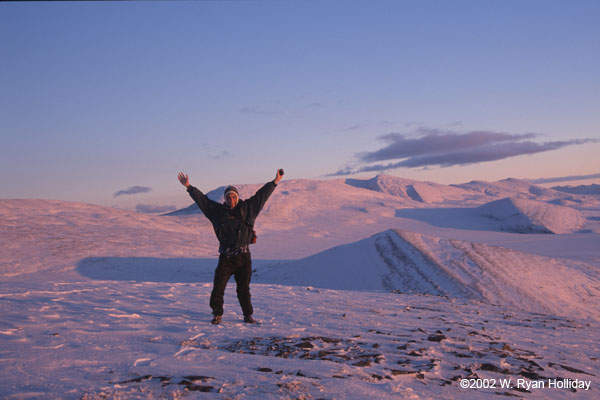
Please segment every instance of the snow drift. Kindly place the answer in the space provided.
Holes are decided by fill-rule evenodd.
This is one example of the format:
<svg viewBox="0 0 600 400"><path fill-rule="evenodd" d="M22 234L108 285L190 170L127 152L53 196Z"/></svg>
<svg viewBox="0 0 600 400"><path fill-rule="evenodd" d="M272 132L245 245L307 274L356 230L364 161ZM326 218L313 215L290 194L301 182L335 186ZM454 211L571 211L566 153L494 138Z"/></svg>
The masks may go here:
<svg viewBox="0 0 600 400"><path fill-rule="evenodd" d="M481 215L501 222L500 228L507 231L521 233L570 233L580 228L585 223L585 219L580 212L572 208L559 205L555 205L537 201L514 197L512 198L506 198L491 202L477 208L477 212Z"/></svg>
<svg viewBox="0 0 600 400"><path fill-rule="evenodd" d="M456 240L448 240L400 230L390 230L351 244L342 245L310 257L273 268L257 277L255 281L293 285L303 285L342 290L382 290L415 294L425 294L473 300L535 312L600 319L600 277L583 264L534 255L499 247Z"/></svg>

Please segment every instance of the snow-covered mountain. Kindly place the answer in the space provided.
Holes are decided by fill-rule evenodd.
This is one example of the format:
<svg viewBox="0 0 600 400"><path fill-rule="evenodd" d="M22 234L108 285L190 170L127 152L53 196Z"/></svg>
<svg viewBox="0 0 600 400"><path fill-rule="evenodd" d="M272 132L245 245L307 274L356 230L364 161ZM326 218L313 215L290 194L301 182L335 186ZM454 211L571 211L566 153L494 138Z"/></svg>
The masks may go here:
<svg viewBox="0 0 600 400"><path fill-rule="evenodd" d="M380 174L371 179L364 180L358 179L346 179L345 183L349 185L374 191L388 194L399 197L403 199L424 203L439 203L471 200L476 195L473 191L456 187L438 184L433 182L423 182L386 175Z"/></svg>
<svg viewBox="0 0 600 400"><path fill-rule="evenodd" d="M218 245L210 224L193 205L187 212L166 216L149 215L72 202L41 200L0 200L0 369L2 398L129 399L164 398L259 398L264 399L331 398L363 399L442 398L478 399L500 395L539 398L596 398L600 397L598 322L600 203L596 197L533 189L519 182L484 184L455 187L382 176L365 180L283 180L257 220L258 243L252 247L255 273L251 291L259 325L243 325L233 286L226 290L224 324L211 326L209 300ZM506 232L515 212L529 224L563 232L556 235ZM553 380L561 382L563 388L532 388L533 383ZM243 198L249 196L262 185L238 185ZM477 384L477 378L487 379L487 387L461 388L461 382ZM222 187L209 194L217 201L222 195ZM495 220L481 214L481 209L491 209Z"/></svg>
<svg viewBox="0 0 600 400"><path fill-rule="evenodd" d="M581 228L585 223L585 219L581 213L575 209L565 206L552 204L516 197L514 198L506 198L490 202L476 209L479 214L499 222L500 229L520 233L571 233Z"/></svg>
<svg viewBox="0 0 600 400"><path fill-rule="evenodd" d="M511 197L518 195L525 197L536 199L545 198L561 198L565 196L558 191L533 184L529 181L509 178L495 182L477 181L472 181L468 183L456 185L451 185L466 190L472 190L489 196L498 198Z"/></svg>
<svg viewBox="0 0 600 400"><path fill-rule="evenodd" d="M507 197L521 197L545 202L561 199L578 199L563 192L538 186L524 180L508 179L496 182L475 181L459 185L444 185L431 182L424 182L381 174L369 179L342 179L321 181L317 180L284 180L273 194L278 201L268 202L281 205L292 201L292 205L300 207L308 202L322 206L318 210L328 210L340 207L349 207L352 203L363 202L373 205L382 200L387 200L392 205L399 207L422 207L433 206L440 207L479 205L495 200ZM262 186L258 184L247 185L237 185L242 199L249 197ZM217 201L222 201L225 186L207 192L208 197ZM178 215L200 211L193 206L172 212L166 215Z"/></svg>
<svg viewBox="0 0 600 400"><path fill-rule="evenodd" d="M600 185L596 184L589 185L569 186L558 186L551 188L554 190L573 194L586 195L600 195Z"/></svg>
<svg viewBox="0 0 600 400"><path fill-rule="evenodd" d="M339 244L357 240L394 226L400 217L434 224L438 221L446 226L464 228L466 224L474 229L531 233L569 233L582 229L600 233L600 226L595 219L596 209L600 207L600 199L570 194L537 186L522 180L508 179L493 183L477 181L462 185L444 185L428 182L422 182L385 175L378 175L370 179L343 179L323 181L307 180L283 181L274 193L256 223L260 231L264 225L268 236L271 226L280 233L292 228L296 232L303 232L302 236L315 238L313 253ZM260 188L260 184L238 186L242 198L247 198ZM167 215L193 215L200 214L198 207L194 204L186 208ZM209 197L218 201L222 200L223 186L207 193ZM422 230L415 225L409 228ZM302 256L294 252L293 257ZM435 231L425 232L437 235Z"/></svg>

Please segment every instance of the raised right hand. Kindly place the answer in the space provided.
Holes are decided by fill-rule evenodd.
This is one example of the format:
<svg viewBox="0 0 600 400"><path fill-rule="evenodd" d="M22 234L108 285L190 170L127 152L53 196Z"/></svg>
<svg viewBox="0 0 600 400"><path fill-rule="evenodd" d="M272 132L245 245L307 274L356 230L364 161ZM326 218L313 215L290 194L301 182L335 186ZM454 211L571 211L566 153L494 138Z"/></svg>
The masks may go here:
<svg viewBox="0 0 600 400"><path fill-rule="evenodd" d="M189 179L188 175L183 173L184 172L180 172L178 175L178 179L182 185L184 185L186 188L190 186Z"/></svg>

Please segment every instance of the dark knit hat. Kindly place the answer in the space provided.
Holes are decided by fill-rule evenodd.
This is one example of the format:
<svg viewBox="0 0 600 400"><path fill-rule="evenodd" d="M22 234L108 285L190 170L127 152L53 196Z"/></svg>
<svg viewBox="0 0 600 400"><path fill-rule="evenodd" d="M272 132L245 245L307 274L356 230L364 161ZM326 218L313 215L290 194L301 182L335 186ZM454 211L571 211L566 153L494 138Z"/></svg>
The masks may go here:
<svg viewBox="0 0 600 400"><path fill-rule="evenodd" d="M227 186L224 192L224 197L226 197L228 193L233 192L237 195L238 199L239 197L239 193L236 187L234 186Z"/></svg>

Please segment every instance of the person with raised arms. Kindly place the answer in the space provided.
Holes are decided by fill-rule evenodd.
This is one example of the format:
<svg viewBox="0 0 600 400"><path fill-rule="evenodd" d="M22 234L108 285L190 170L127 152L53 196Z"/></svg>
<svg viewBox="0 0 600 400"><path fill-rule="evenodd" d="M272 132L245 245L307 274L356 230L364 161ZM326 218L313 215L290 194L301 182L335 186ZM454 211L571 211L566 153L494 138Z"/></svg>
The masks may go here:
<svg viewBox="0 0 600 400"><path fill-rule="evenodd" d="M188 175L181 172L177 175L179 182L186 187L189 194L204 214L210 221L219 242L219 261L215 270L213 287L210 299L210 305L213 315L212 324L220 324L223 315L224 293L229 278L234 275L237 286L236 290L238 299L244 315L244 323L256 323L253 317L253 309L251 301L250 285L252 269L249 245L256 242L256 234L254 230L254 222L267 200L283 177L284 171L279 168L274 179L263 186L251 197L245 200L240 199L237 188L229 185L224 192L224 203L219 203L210 199L198 189L190 184Z"/></svg>

